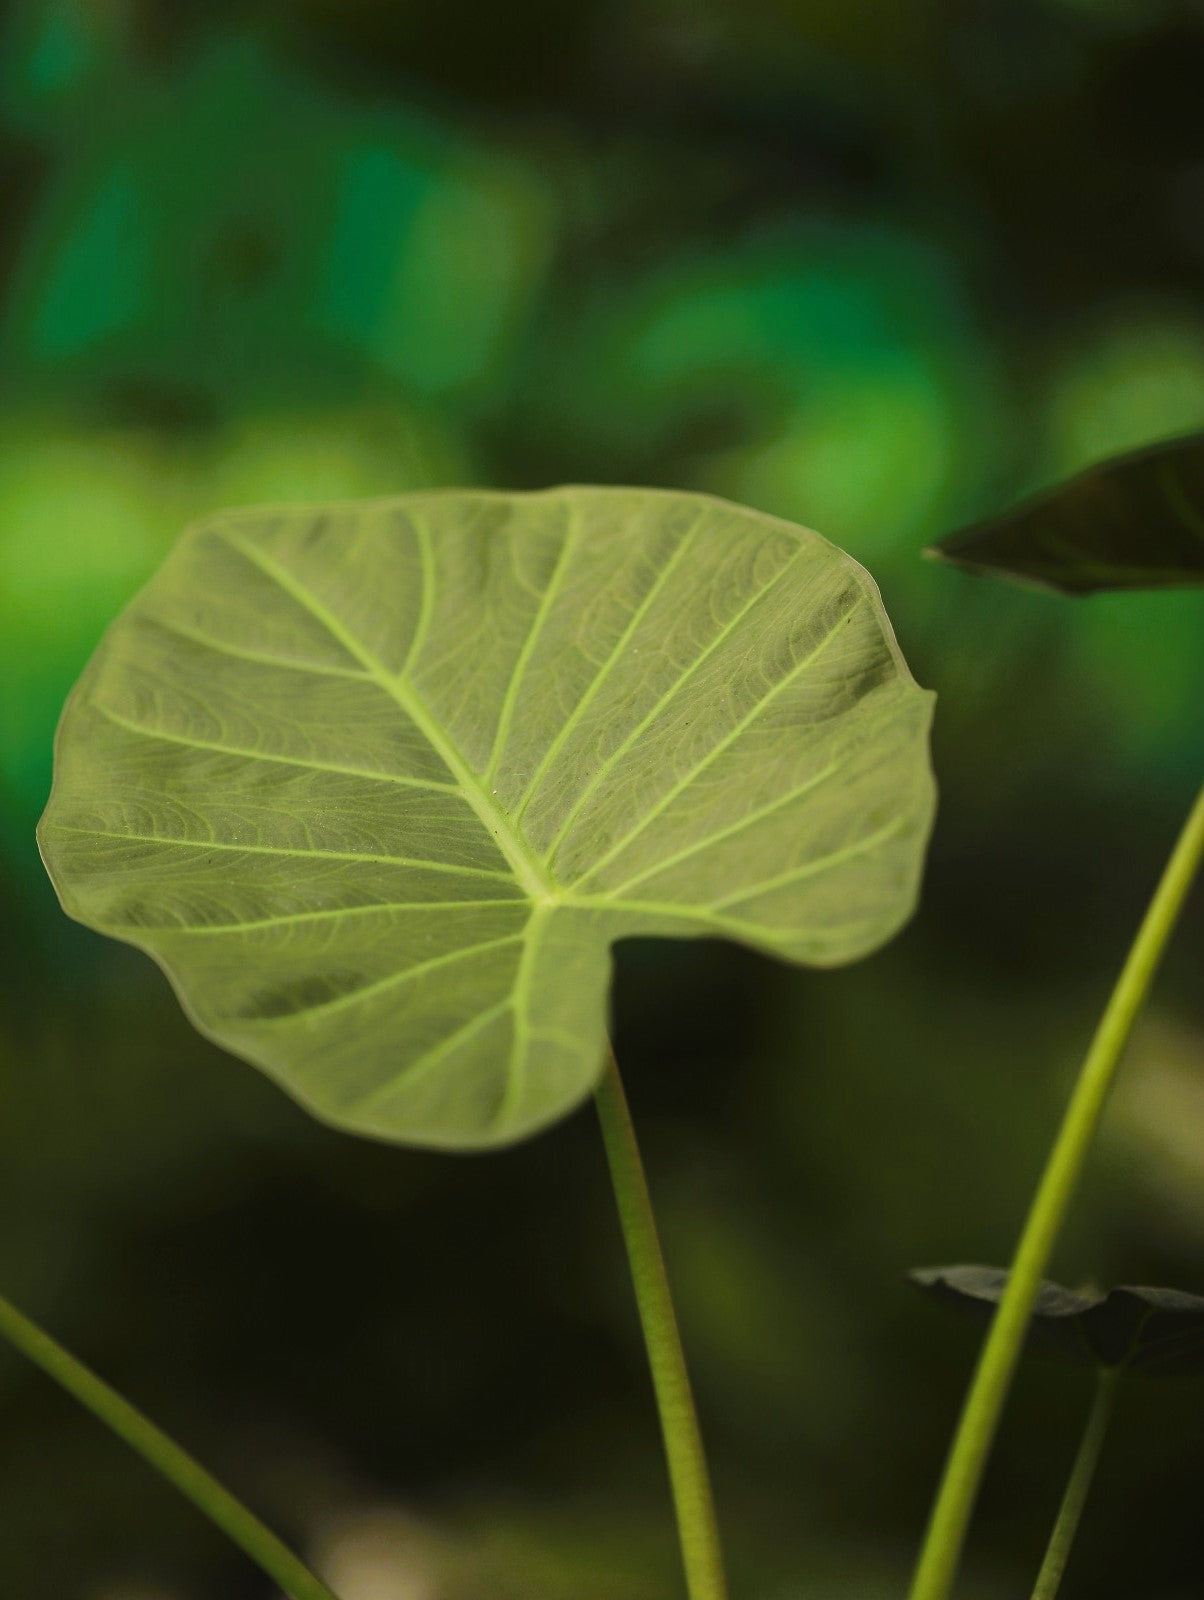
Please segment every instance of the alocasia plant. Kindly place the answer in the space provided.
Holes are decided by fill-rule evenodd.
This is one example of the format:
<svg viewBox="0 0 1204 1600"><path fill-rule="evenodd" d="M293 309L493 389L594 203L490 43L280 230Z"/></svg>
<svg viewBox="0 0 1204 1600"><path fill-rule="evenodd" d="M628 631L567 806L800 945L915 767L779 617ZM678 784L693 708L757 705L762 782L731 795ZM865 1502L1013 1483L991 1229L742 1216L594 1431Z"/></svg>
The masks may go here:
<svg viewBox="0 0 1204 1600"><path fill-rule="evenodd" d="M706 496L625 489L561 489L533 495L443 491L355 505L228 512L191 529L105 637L65 710L40 847L67 911L91 926L144 948L166 969L193 1021L216 1040L261 1067L325 1121L384 1139L462 1149L506 1144L552 1122L595 1089L660 1407L691 1600L719 1600L726 1588L698 1431L646 1186L606 1032L611 943L628 934L731 938L793 962L826 966L853 960L885 942L913 910L935 797L926 744L933 700L908 673L872 581L853 560L813 533ZM289 1579L261 1541L258 1556L287 1588Z"/></svg>

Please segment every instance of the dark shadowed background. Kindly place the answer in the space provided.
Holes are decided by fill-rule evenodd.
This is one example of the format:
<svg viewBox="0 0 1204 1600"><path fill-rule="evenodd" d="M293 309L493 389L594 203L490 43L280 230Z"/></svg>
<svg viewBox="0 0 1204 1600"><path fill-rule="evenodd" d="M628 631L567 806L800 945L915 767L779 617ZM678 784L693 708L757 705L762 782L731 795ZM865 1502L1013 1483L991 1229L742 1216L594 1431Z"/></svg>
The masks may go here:
<svg viewBox="0 0 1204 1600"><path fill-rule="evenodd" d="M356 496L448 484L644 483L712 491L817 527L875 573L916 676L936 690L940 813L921 912L889 950L838 974L798 972L723 945L628 944L619 951L614 1025L657 1200L709 1440L737 1600L892 1600L901 1595L977 1336L901 1284L910 1265L1006 1259L1073 1071L1204 763L1204 597L1198 591L1066 601L924 563L925 542L1103 454L1204 424L1204 10L1164 0L548 0L206 0L9 0L0 56L0 1287L131 1394L304 1549L348 1600L673 1600L679 1581L654 1413L592 1111L501 1155L453 1158L365 1144L315 1126L257 1074L196 1037L148 960L65 921L34 848L58 708L105 624L192 516L232 503ZM186 1504L40 1376L0 1349L0 1600L267 1600L267 1586ZM1204 907L1198 894L1159 982L1055 1267L1064 1280L1160 1282L1204 1292ZM1204 1591L1199 1551L1204 1385L1131 1383L1065 1589L1067 1600L1188 1600ZM964 1600L1027 1594L1087 1398L1087 1375L1026 1364L972 1540Z"/></svg>

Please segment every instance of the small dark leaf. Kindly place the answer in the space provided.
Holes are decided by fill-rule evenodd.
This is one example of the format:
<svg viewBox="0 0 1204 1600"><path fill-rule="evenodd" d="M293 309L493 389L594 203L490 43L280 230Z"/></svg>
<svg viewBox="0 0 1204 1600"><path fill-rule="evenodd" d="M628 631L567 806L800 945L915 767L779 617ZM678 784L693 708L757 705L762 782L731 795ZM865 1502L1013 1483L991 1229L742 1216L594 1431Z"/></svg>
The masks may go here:
<svg viewBox="0 0 1204 1600"><path fill-rule="evenodd" d="M1197 434L1111 458L1003 514L954 533L926 553L970 570L1005 575L1073 595L1119 589L1204 585L1204 434Z"/></svg>
<svg viewBox="0 0 1204 1600"><path fill-rule="evenodd" d="M1168 1288L1120 1285L1104 1294L1073 1290L1048 1282L1041 1283L1030 1327L1030 1341L1038 1348L1058 1350L1078 1360L1108 1366L1119 1366L1165 1376L1204 1372L1204 1297ZM1005 1270L969 1265L913 1270L908 1279L931 1297L958 1306L987 1320L1002 1297L1009 1275Z"/></svg>

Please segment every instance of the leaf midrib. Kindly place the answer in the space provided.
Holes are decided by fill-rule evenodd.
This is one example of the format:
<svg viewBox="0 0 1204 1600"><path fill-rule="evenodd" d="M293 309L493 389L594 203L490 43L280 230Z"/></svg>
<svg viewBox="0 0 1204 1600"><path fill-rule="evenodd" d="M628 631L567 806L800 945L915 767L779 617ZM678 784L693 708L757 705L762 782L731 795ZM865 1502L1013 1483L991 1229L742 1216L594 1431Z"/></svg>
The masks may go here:
<svg viewBox="0 0 1204 1600"><path fill-rule="evenodd" d="M453 775L464 796L505 857L515 877L535 906L550 906L563 898L559 887L533 855L504 812L494 802L456 744L443 732L427 705L402 674L391 674L323 602L285 567L268 554L226 530L217 530L220 538L273 581L286 594L318 621L413 722Z"/></svg>

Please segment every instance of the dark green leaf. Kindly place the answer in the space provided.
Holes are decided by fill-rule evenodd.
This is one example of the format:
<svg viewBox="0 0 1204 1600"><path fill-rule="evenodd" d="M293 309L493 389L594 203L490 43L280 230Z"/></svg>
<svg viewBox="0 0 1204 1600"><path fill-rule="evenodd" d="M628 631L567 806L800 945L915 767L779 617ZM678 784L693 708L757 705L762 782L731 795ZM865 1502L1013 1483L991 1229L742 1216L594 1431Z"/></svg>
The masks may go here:
<svg viewBox="0 0 1204 1600"><path fill-rule="evenodd" d="M974 571L1002 574L1073 595L1103 590L1204 585L1204 435L1194 435L1108 460L1006 513L953 534L927 553Z"/></svg>
<svg viewBox="0 0 1204 1600"><path fill-rule="evenodd" d="M1173 1289L1122 1285L1104 1293L1072 1290L1049 1282L1041 1283L1030 1327L1030 1338L1036 1346L1062 1351L1081 1361L1128 1368L1165 1376L1204 1371L1204 1297ZM989 1319L1001 1298L1009 1277L1008 1271L980 1266L953 1266L911 1271L909 1279L930 1296Z"/></svg>
<svg viewBox="0 0 1204 1600"><path fill-rule="evenodd" d="M86 924L142 947L164 966L195 1022L334 1124L386 1138L458 1147L507 1143L555 1119L590 1092L604 1059L610 944L622 935L727 936L800 964L842 964L882 944L912 911L934 802L926 739L932 703L906 670L871 579L819 535L705 496L634 490L572 489L529 495L447 491L352 505L229 513L192 529L104 639L64 713L41 848L66 909Z"/></svg>

